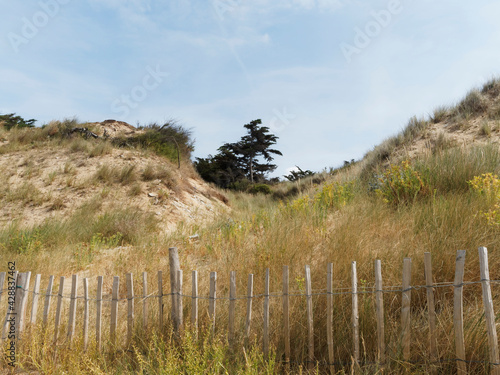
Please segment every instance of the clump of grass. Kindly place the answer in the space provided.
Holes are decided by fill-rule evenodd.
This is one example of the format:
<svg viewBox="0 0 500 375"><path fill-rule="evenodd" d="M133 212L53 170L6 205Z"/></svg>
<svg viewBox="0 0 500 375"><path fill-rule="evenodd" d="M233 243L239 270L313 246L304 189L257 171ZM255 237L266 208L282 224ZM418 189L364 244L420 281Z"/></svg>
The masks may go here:
<svg viewBox="0 0 500 375"><path fill-rule="evenodd" d="M90 142L80 137L76 137L70 142L69 147L70 151L74 153L80 152L89 153L90 148L91 146Z"/></svg>
<svg viewBox="0 0 500 375"><path fill-rule="evenodd" d="M44 203L44 197L41 191L34 185L30 183L25 183L15 188L9 190L7 194L7 201L15 202L20 201L24 205L33 204L31 205L38 206Z"/></svg>
<svg viewBox="0 0 500 375"><path fill-rule="evenodd" d="M453 141L449 139L445 132L440 132L437 137L433 140L432 148L432 152L434 153L442 151L447 149L453 146Z"/></svg>
<svg viewBox="0 0 500 375"><path fill-rule="evenodd" d="M96 144L90 149L89 153L89 157L94 157L106 155L111 153L112 151L112 146L109 142L105 141L101 141Z"/></svg>
<svg viewBox="0 0 500 375"><path fill-rule="evenodd" d="M136 166L134 165L127 165L123 166L118 175L118 182L124 185L127 185L135 181L136 181L137 177L135 170Z"/></svg>
<svg viewBox="0 0 500 375"><path fill-rule="evenodd" d="M433 114L431 120L434 123L439 123L445 120L449 114L449 108L446 106L441 106L434 109Z"/></svg>
<svg viewBox="0 0 500 375"><path fill-rule="evenodd" d="M429 122L424 119L419 119L414 115L409 121L402 133L404 143L410 142L419 136L421 136L424 130L428 129Z"/></svg>
<svg viewBox="0 0 500 375"><path fill-rule="evenodd" d="M489 112L488 114L488 118L491 120L500 120L500 106L493 106Z"/></svg>
<svg viewBox="0 0 500 375"><path fill-rule="evenodd" d="M494 98L499 96L500 94L500 79L498 78L492 78L484 84L481 90L482 95L487 95Z"/></svg>
<svg viewBox="0 0 500 375"><path fill-rule="evenodd" d="M472 116L476 116L481 114L485 112L488 107L480 91L475 89L469 92L463 100L459 102L457 106L454 109L454 113L463 116L461 117Z"/></svg>
<svg viewBox="0 0 500 375"><path fill-rule="evenodd" d="M63 174L70 175L74 175L76 174L76 170L74 165L70 162L66 162L62 170Z"/></svg>
<svg viewBox="0 0 500 375"><path fill-rule="evenodd" d="M150 181L158 179L170 179L171 177L171 173L169 169L164 165L154 165L150 163L149 162L141 174L141 178L145 181Z"/></svg>
<svg viewBox="0 0 500 375"><path fill-rule="evenodd" d="M136 182L130 187L128 194L130 195L128 196L134 197L140 195L142 192L142 187L140 183Z"/></svg>
<svg viewBox="0 0 500 375"><path fill-rule="evenodd" d="M483 121L480 127L479 132L480 135L490 137L492 133L492 129L490 125L487 121Z"/></svg>
<svg viewBox="0 0 500 375"><path fill-rule="evenodd" d="M125 165L120 169L113 167L109 167L106 163L98 169L94 175L94 179L101 182L109 184L117 183L121 183L123 185L127 185L137 180L137 176L135 172L136 165Z"/></svg>
<svg viewBox="0 0 500 375"><path fill-rule="evenodd" d="M105 164L98 168L98 169L95 173L94 178L98 181L111 184L115 181L118 175L117 169L111 168L106 164Z"/></svg>
<svg viewBox="0 0 500 375"><path fill-rule="evenodd" d="M51 171L47 176L46 181L46 185L51 185L55 180L58 174L58 172L56 171Z"/></svg>
<svg viewBox="0 0 500 375"><path fill-rule="evenodd" d="M64 199L62 196L58 196L53 200L51 205L50 206L50 210L53 211L57 211L62 209L66 207L65 202L64 204Z"/></svg>

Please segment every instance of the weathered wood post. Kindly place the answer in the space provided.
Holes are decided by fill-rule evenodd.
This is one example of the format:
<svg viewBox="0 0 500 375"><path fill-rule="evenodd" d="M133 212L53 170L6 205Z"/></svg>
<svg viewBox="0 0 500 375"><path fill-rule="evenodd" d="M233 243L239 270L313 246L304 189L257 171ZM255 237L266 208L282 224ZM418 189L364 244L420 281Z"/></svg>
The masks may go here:
<svg viewBox="0 0 500 375"><path fill-rule="evenodd" d="M455 340L457 364L457 370L459 375L467 374L467 367L465 362L466 358L465 353L464 330L463 321L463 283L465 260L466 250L458 250L456 258L456 268L454 284L454 314L453 321L454 319Z"/></svg>

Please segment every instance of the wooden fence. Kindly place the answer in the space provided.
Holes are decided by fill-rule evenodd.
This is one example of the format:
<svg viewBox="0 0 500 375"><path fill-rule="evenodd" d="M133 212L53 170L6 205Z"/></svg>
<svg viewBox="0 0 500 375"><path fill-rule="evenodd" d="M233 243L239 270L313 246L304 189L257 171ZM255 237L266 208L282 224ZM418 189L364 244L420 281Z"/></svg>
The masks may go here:
<svg viewBox="0 0 500 375"><path fill-rule="evenodd" d="M457 251L454 282L434 284L433 279L430 252L424 255L425 285L416 286L411 283L412 260L406 257L403 262L402 285L395 287L383 287L381 260L375 260L374 270L375 284L373 290L359 290L356 261L351 264L351 289L333 289L333 264L328 264L326 275L326 292L314 293L311 286L311 268L305 265L304 276L305 293L290 292L289 266L283 266L282 283L282 292L270 293L270 270L265 271L263 294L254 294L254 275L249 274L246 295L238 295L236 291L236 272L230 272L229 298L217 296L217 272L211 272L209 276L209 296L198 295L198 271L191 271L191 294L184 294L183 284L184 276L180 266L177 248L169 248L170 275L170 293L164 293L163 271L157 271L157 289L151 295L147 272L142 273L142 290L138 296L131 273L125 274L126 297L120 299L120 277L113 276L111 298L105 298L104 277L98 276L95 298L89 295L89 279L84 277L81 284L78 275L72 275L70 295L65 294L66 278L60 276L58 291L54 294L54 276L49 277L45 292L41 290L41 275L37 274L30 290L31 273L12 270L0 273L0 305L5 300L6 304L5 317L2 327L2 343L12 335L18 340L30 340L28 326L37 324L39 304L43 298L42 327L54 324L53 338L54 346L71 346L78 334L85 350L90 346L89 333L93 327L93 342L98 351L102 351L104 331L109 332L109 348L116 350L132 343L136 323L136 302L142 310L140 326L144 329L151 328L151 299L157 300L155 325L161 333L166 327L165 317L170 320L175 333L180 335L187 324L197 333L199 324L199 300L208 300L208 315L211 329L215 329L217 301L227 301L227 341L229 346L235 346L236 329L235 318L237 300L246 302L246 313L240 334L249 342L252 331L259 330L263 354L267 358L273 348L270 343L270 299L277 298L281 300L282 308L279 337L283 348L283 360L287 365L293 362L290 340L290 297L305 297L307 338L306 343L307 358L304 362L311 368L321 363L333 373L336 367L347 365L336 362L334 336L334 296L349 295L352 300L352 309L347 313L351 316L352 350L352 366L361 365L360 337L359 296L368 293L374 294L375 299L376 341L376 365L383 367L389 360L386 347L384 300L384 293L401 293L401 336L402 360L411 363L412 337L411 325L412 317L412 291L426 289L426 314L429 336L428 343L429 363L439 364L436 303L435 298L435 288L453 288L453 322L455 351L456 357L449 360L455 361L458 374L467 374L467 350L464 337L464 286L481 283L485 326L484 331L488 339L489 356L482 361L492 374L500 375L500 362L494 310L490 284L500 282L489 278L488 257L487 248L479 247L480 281L464 282L465 251ZM327 344L327 358L316 358L315 337L319 335L325 335ZM252 314L256 298L262 299L262 330L254 323ZM314 317L319 313L326 316L326 332L314 332ZM314 311L312 296L326 295L326 311ZM63 325L63 306L68 299L69 307L65 339L62 333ZM190 301L190 322L185 324L183 302ZM119 320L119 302L126 302L126 319ZM171 314L166 314L164 308L170 296ZM109 313L104 313L103 302L111 304ZM91 316L90 302L95 303L95 316ZM57 305L52 320L51 315L53 302ZM27 316L29 296L31 300L30 316ZM75 328L77 319L81 319L78 332ZM109 320L107 328L103 323L105 315ZM78 294L79 286L83 284L83 294ZM79 303L83 303L83 308L77 309Z"/></svg>

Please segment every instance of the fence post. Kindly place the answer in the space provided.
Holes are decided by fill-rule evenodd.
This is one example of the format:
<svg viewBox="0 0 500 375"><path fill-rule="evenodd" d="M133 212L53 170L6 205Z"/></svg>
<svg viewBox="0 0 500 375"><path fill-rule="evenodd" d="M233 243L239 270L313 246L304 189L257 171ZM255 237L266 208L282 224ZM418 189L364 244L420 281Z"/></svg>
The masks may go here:
<svg viewBox="0 0 500 375"><path fill-rule="evenodd" d="M401 319L402 335L403 357L405 361L410 361L410 349L411 327L411 258L404 258L403 265L402 290L402 300Z"/></svg>
<svg viewBox="0 0 500 375"><path fill-rule="evenodd" d="M495 321L495 317L491 291L489 269L487 247L480 247L478 250L479 254L480 268L482 287L483 300L485 312L486 324L489 345L491 369L490 374L495 375L500 375L500 367L498 364L500 361L499 355L497 334Z"/></svg>
<svg viewBox="0 0 500 375"><path fill-rule="evenodd" d="M143 272L142 274L143 284L143 320L142 318L143 330L145 331L147 330L148 322L148 309L147 302L148 298L147 285L147 272Z"/></svg>
<svg viewBox="0 0 500 375"><path fill-rule="evenodd" d="M48 322L48 318L51 304L52 291L53 287L54 277L52 274L49 278L48 286L47 287L45 299L44 303L43 320L43 324L44 330L46 327Z"/></svg>
<svg viewBox="0 0 500 375"><path fill-rule="evenodd" d="M26 272L24 275L24 281L21 285L21 291L20 289L21 295L21 303L19 307L18 314L19 312L19 326L18 328L19 332L18 339L19 339L24 329L24 324L26 307L27 305L29 285L30 282L31 272Z"/></svg>
<svg viewBox="0 0 500 375"><path fill-rule="evenodd" d="M314 368L314 339L313 316L312 291L310 266L306 264L305 269L305 284L306 292L307 316L308 338L308 368L310 369Z"/></svg>
<svg viewBox="0 0 500 375"><path fill-rule="evenodd" d="M127 318L127 342L126 346L128 347L131 343L133 334L134 320L134 300L133 277L132 273L126 273L127 295L127 302L128 307Z"/></svg>
<svg viewBox="0 0 500 375"><path fill-rule="evenodd" d="M360 345L359 324L359 316L358 293L357 265L357 264L354 260L351 264L352 291L352 319L353 337L354 355L354 359L355 365L359 365L360 350L359 343Z"/></svg>
<svg viewBox="0 0 500 375"><path fill-rule="evenodd" d="M110 328L110 339L114 348L116 345L116 332L118 316L118 309L119 287L119 282L120 278L117 276L113 276L112 295L111 311Z"/></svg>
<svg viewBox="0 0 500 375"><path fill-rule="evenodd" d="M211 322L212 326L212 330L215 331L215 327L216 307L216 290L217 272L211 272L210 275L210 287L209 308L209 315Z"/></svg>
<svg viewBox="0 0 500 375"><path fill-rule="evenodd" d="M248 278L247 293L248 297L247 298L247 308L246 319L245 334L246 344L248 347L250 340L250 335L251 325L252 313L253 291L253 279L254 275L253 274L249 274Z"/></svg>
<svg viewBox="0 0 500 375"><path fill-rule="evenodd" d="M163 288L162 271L158 271L158 276L157 274L158 281L158 285L159 315L159 327L161 333L163 329L163 301Z"/></svg>
<svg viewBox="0 0 500 375"><path fill-rule="evenodd" d="M383 292L383 288L381 268L381 260L377 259L375 262L375 279L376 301L376 307L377 329L378 353L378 362L383 365L385 364L385 338L384 315Z"/></svg>
<svg viewBox="0 0 500 375"><path fill-rule="evenodd" d="M102 340L101 339L102 317L102 300L103 280L103 276L98 276L97 279L96 305L96 344L98 352L102 351L101 350L101 344Z"/></svg>
<svg viewBox="0 0 500 375"><path fill-rule="evenodd" d="M425 276L426 282L426 286L428 309L429 330L430 346L430 353L431 361L433 362L437 361L438 356L437 353L437 346L436 323L435 303L434 296L434 290L433 285L432 270L431 253L427 252L424 255Z"/></svg>
<svg viewBox="0 0 500 375"><path fill-rule="evenodd" d="M56 345L58 336L59 326L61 319L63 296L65 277L60 277L60 282L59 287L57 304L55 320L54 342L54 345Z"/></svg>
<svg viewBox="0 0 500 375"><path fill-rule="evenodd" d="M192 300L191 319L191 323L197 338L198 330L198 272L196 271L192 271Z"/></svg>
<svg viewBox="0 0 500 375"><path fill-rule="evenodd" d="M4 284L5 280L6 272L0 272L0 304L2 299L3 294Z"/></svg>
<svg viewBox="0 0 500 375"><path fill-rule="evenodd" d="M330 373L333 374L335 373L335 369L333 364L334 360L333 335L333 263L328 263L327 268L327 340L329 360L329 365Z"/></svg>
<svg viewBox="0 0 500 375"><path fill-rule="evenodd" d="M183 328L183 303L182 299L183 277L183 273L182 269L177 271L176 282L176 299L177 299L176 303L177 313L176 311L177 329L177 334L179 334L180 335Z"/></svg>
<svg viewBox="0 0 500 375"><path fill-rule="evenodd" d="M467 374L467 369L465 361L465 354L464 331L463 324L463 283L465 260L466 250L458 250L456 258L456 268L454 284L454 317L455 343L456 347L457 369L459 375Z"/></svg>
<svg viewBox="0 0 500 375"><path fill-rule="evenodd" d="M83 341L84 351L87 351L88 345L88 335L89 315L90 311L89 310L89 295L88 282L88 278L84 278L83 280L84 294L84 312L83 333Z"/></svg>
<svg viewBox="0 0 500 375"><path fill-rule="evenodd" d="M231 348L234 349L234 341L235 319L235 313L236 291L236 272L231 270L230 275L230 286L229 305L229 309L228 332L228 342Z"/></svg>
<svg viewBox="0 0 500 375"><path fill-rule="evenodd" d="M32 304L30 320L30 324L35 324L36 322L38 306L41 278L41 274L37 274L35 278L34 288L33 291ZM0 285L0 291L3 287L3 285ZM1 280L1 275L0 278Z"/></svg>
<svg viewBox="0 0 500 375"><path fill-rule="evenodd" d="M170 278L171 302L172 302L171 311L171 316L173 324L174 330L177 334L179 331L179 315L178 317L179 310L177 304L178 300L177 273L180 269L180 264L178 254L178 249L175 247L171 247L169 250L169 256Z"/></svg>
<svg viewBox="0 0 500 375"><path fill-rule="evenodd" d="M67 335L69 343L69 347L71 347L72 342L74 334L77 303L77 293L78 279L78 275L72 275L72 282L71 291L70 304L68 322L68 331Z"/></svg>
<svg viewBox="0 0 500 375"><path fill-rule="evenodd" d="M290 331L289 308L289 266L283 266L283 314L284 334L285 354L285 358L286 368L289 369L290 363L290 356L291 352L290 341Z"/></svg>
<svg viewBox="0 0 500 375"><path fill-rule="evenodd" d="M14 312L15 326L15 331L16 339L19 340L23 329L24 312L24 308L26 304L27 296L27 292L26 290L29 285L30 276L30 272L25 273L19 273L16 281L15 300Z"/></svg>
<svg viewBox="0 0 500 375"><path fill-rule="evenodd" d="M269 268L266 268L265 275L265 283L264 300L263 323L263 349L264 359L268 361L269 355L269 303L270 277L270 273Z"/></svg>

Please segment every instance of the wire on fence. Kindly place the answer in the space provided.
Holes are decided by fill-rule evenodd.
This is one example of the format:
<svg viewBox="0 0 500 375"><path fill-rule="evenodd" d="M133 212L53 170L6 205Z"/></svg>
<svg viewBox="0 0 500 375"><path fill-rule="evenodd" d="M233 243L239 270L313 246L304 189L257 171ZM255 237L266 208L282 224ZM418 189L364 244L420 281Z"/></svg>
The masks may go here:
<svg viewBox="0 0 500 375"><path fill-rule="evenodd" d="M387 286L381 290L376 290L375 287L362 287L366 290L359 290L354 294L374 294L378 292L387 293L402 293L414 290L416 291L427 288L435 288L460 287L480 284L484 282L489 282L493 284L500 284L500 280L489 280L483 279L478 281L464 282L457 285L451 282L442 282L431 285L423 285L413 286L403 290L401 286ZM352 295L351 288L337 288L331 292L327 292L326 289L315 289L322 292L311 293L312 296L343 295ZM182 297L201 300L225 300L230 301L229 297L194 296L185 294L173 293L166 293L160 296L166 297L174 295L178 295ZM232 298L232 300L238 300L259 299L267 296L272 297L283 297L284 293L271 293L267 294L255 294L251 296L245 295ZM62 298L71 299L71 296L57 293L52 293L48 294L43 292L34 292L24 288L16 286L24 291L35 295L56 297L61 296ZM143 301L149 298L157 298L161 295L151 293L146 297L138 295L131 298ZM296 297L304 297L308 294L293 291L287 296ZM110 302L115 300L111 298L104 298L100 299L92 298L88 298L89 301L95 301ZM128 298L120 298L115 301L126 301L131 300ZM87 300L82 296L76 296L77 299ZM9 290L6 288L0 290L2 293ZM365 289L371 289L370 291Z"/></svg>

